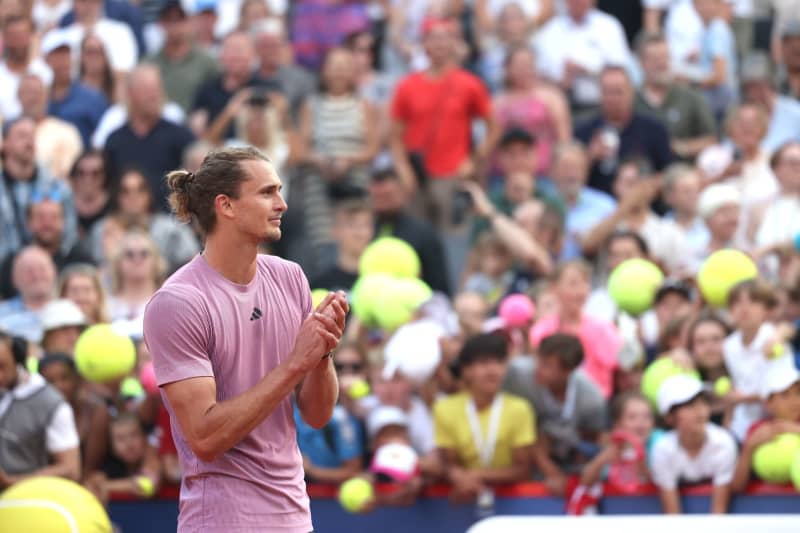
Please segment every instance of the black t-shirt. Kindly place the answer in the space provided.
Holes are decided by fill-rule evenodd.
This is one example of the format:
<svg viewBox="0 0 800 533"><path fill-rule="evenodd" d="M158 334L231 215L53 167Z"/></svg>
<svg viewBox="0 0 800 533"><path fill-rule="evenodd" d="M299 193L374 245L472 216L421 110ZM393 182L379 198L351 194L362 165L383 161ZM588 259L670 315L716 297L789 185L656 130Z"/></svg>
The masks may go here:
<svg viewBox="0 0 800 533"><path fill-rule="evenodd" d="M349 272L341 269L337 264L323 272L318 276L314 277L310 282L311 289L326 289L330 291L350 291L358 278L358 272Z"/></svg>
<svg viewBox="0 0 800 533"><path fill-rule="evenodd" d="M181 167L184 151L194 140L194 136L186 127L161 119L145 137L136 136L128 122L109 136L105 148L109 174L115 184L121 177L121 173L130 168L135 168L143 172L147 178L152 190L155 206L162 211L168 211L167 197L168 193L164 177L166 173Z"/></svg>
<svg viewBox="0 0 800 533"><path fill-rule="evenodd" d="M654 172L659 172L663 170L670 164L676 161L676 156L672 152L668 133L662 122L648 115L635 113L626 127L619 132L619 149L618 162L633 158L639 158L648 163ZM619 164L610 170L602 168L597 162L592 165L588 186L613 195L612 188ZM601 115L583 123L576 128L575 137L588 146L597 132L606 126L605 120Z"/></svg>

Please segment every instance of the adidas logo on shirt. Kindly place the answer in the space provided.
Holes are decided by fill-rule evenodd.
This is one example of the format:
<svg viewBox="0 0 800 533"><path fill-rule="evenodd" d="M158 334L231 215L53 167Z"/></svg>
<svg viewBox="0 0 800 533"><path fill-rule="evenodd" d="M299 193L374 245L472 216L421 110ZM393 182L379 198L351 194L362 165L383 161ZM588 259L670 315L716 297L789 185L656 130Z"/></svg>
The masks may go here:
<svg viewBox="0 0 800 533"><path fill-rule="evenodd" d="M263 315L262 311L258 308L254 307L250 317L250 321L252 321L260 319Z"/></svg>

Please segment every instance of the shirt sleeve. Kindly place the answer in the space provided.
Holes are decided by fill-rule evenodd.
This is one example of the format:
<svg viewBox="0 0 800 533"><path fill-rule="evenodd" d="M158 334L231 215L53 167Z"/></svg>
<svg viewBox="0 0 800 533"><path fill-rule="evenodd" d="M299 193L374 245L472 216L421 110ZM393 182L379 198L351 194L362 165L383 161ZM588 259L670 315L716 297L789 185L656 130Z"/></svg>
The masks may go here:
<svg viewBox="0 0 800 533"><path fill-rule="evenodd" d="M714 456L715 468L712 481L714 486L719 486L728 484L732 481L737 460L737 446L732 436L725 430L721 430L720 448Z"/></svg>
<svg viewBox="0 0 800 533"><path fill-rule="evenodd" d="M72 409L67 402L62 402L55 410L49 425L46 430L46 447L49 454L58 453L79 447L80 442Z"/></svg>
<svg viewBox="0 0 800 533"><path fill-rule="evenodd" d="M676 465L668 442L663 437L654 446L652 453L650 464L653 482L662 490L674 490L678 487L679 473L675 467Z"/></svg>
<svg viewBox="0 0 800 533"><path fill-rule="evenodd" d="M210 336L210 319L202 307L201 300L196 296L190 296L188 290L186 295L179 296L173 293L161 292L156 294L147 305L144 318L144 337L154 362L154 367L159 387L173 382L196 377L213 377L214 375L208 351Z"/></svg>
<svg viewBox="0 0 800 533"><path fill-rule="evenodd" d="M434 406L434 437L435 443L437 448L454 449L457 447L456 441L448 423L449 414L447 408L449 402L440 399Z"/></svg>
<svg viewBox="0 0 800 533"><path fill-rule="evenodd" d="M512 449L520 448L534 444L536 440L535 419L535 414L529 403L525 400L519 399L513 403L512 419L514 422L514 429L510 444Z"/></svg>
<svg viewBox="0 0 800 533"><path fill-rule="evenodd" d="M407 122L410 120L410 113L407 105L406 92L405 88L407 83L405 81L398 84L391 101L391 118L396 121Z"/></svg>

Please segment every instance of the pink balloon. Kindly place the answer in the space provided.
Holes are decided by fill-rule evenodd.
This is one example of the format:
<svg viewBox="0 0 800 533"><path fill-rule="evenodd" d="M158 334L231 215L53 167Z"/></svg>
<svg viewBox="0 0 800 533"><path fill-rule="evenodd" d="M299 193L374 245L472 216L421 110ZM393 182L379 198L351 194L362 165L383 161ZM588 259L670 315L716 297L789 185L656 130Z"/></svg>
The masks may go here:
<svg viewBox="0 0 800 533"><path fill-rule="evenodd" d="M140 382L145 391L151 394L157 393L159 389L152 361L149 361L143 365L140 371L140 377L139 375Z"/></svg>
<svg viewBox="0 0 800 533"><path fill-rule="evenodd" d="M503 299L499 305L498 314L505 322L510 327L515 328L528 325L535 315L535 306L531 300L525 294L511 294Z"/></svg>

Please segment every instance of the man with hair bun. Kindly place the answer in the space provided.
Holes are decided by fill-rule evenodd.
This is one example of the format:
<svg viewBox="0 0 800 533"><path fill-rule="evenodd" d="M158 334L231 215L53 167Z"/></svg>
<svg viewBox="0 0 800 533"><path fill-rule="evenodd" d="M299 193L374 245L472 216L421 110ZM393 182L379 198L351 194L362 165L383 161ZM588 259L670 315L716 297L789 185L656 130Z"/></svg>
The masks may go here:
<svg viewBox="0 0 800 533"><path fill-rule="evenodd" d="M260 243L281 238L281 218L288 207L281 195L281 181L270 161L251 147L210 152L196 173L180 170L167 174L171 205L180 220L194 220L205 235L205 250L173 275L151 299L144 315L144 336L153 357L157 381L171 417L171 425L183 473L178 532L235 533L268 532L307 533L313 530L293 417L292 393L305 423L319 430L329 421L338 396L338 385L330 354L341 338L348 307L343 293L331 293L313 310L308 283L299 265L275 257L257 254Z"/></svg>

